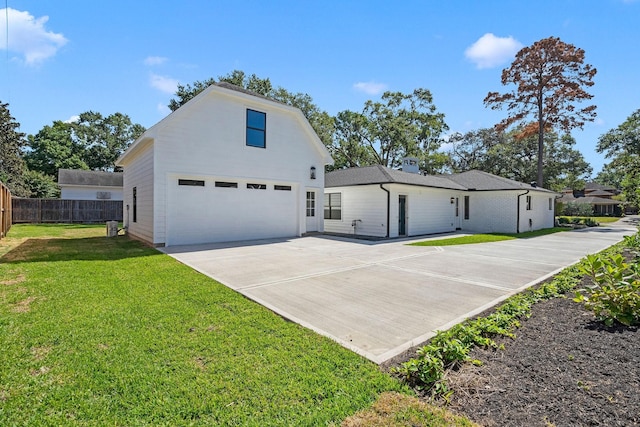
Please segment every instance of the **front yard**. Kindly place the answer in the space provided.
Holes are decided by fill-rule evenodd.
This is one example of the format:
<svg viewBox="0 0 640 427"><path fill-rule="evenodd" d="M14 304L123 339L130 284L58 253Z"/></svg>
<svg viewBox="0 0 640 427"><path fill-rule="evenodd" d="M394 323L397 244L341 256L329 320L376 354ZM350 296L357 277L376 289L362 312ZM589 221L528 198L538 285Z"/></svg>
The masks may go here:
<svg viewBox="0 0 640 427"><path fill-rule="evenodd" d="M45 226L15 225L0 247L0 425L244 425L334 425L358 411L368 407L384 392L412 393L372 363L329 340L284 319L209 278L148 247L124 237L105 238L104 226ZM423 409L416 411L441 425L451 425L443 418ZM415 410L398 418L416 417Z"/></svg>

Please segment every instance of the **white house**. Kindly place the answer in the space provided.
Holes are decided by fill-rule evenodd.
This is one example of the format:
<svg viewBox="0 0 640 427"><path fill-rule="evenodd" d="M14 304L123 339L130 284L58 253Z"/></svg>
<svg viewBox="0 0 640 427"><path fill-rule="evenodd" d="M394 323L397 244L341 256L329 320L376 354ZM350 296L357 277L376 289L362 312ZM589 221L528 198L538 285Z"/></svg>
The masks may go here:
<svg viewBox="0 0 640 427"><path fill-rule="evenodd" d="M58 169L58 184L61 190L61 199L76 200L114 200L118 201L123 200L123 174L116 172L93 171L83 170Z"/></svg>
<svg viewBox="0 0 640 427"><path fill-rule="evenodd" d="M322 207L320 202L324 186L324 165L332 163L331 156L299 109L272 100L227 83L219 83L209 87L141 135L116 162L124 168L124 222L129 234L156 246L164 246L299 236L306 232L323 231Z"/></svg>
<svg viewBox="0 0 640 427"><path fill-rule="evenodd" d="M554 227L554 200L557 193L479 171L472 171L451 175L429 176L395 170L377 165L368 167L337 170L326 174L324 204L325 232L384 238L389 237L411 236L456 231L514 233Z"/></svg>

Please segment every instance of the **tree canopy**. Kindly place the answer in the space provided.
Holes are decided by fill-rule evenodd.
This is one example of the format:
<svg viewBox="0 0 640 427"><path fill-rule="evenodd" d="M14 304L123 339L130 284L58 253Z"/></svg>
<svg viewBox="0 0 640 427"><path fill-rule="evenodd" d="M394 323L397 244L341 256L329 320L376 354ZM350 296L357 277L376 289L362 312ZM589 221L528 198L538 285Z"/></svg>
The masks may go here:
<svg viewBox="0 0 640 427"><path fill-rule="evenodd" d="M499 132L494 128L481 129L463 134L457 133L450 136L449 141L452 145L451 156L451 167L454 172L462 172L473 169L481 170L521 182L531 182L536 180L537 172L535 160L537 156L537 139L534 134L524 138L520 137L522 131L518 128L507 132ZM576 142L569 134L561 137L556 133L545 133L545 144L544 173L550 188L557 190L568 188L578 189L583 187L584 183L590 176L592 169L580 152L574 148Z"/></svg>
<svg viewBox="0 0 640 427"><path fill-rule="evenodd" d="M447 154L438 151L444 141L442 135L448 128L444 120L444 114L437 112L431 93L426 89L419 88L408 94L388 91L383 94L380 101L366 101L362 112L345 111L338 113L335 119L335 132L329 148L335 160L335 168L363 166L378 164L388 167L400 167L403 157L410 156L419 158L421 169L428 173L439 173L447 161Z"/></svg>
<svg viewBox="0 0 640 427"><path fill-rule="evenodd" d="M28 190L23 179L23 175L25 168L24 162L21 156L21 150L25 144L25 134L18 131L20 124L12 117L7 103L0 102L0 179L10 190L14 196L28 196Z"/></svg>
<svg viewBox="0 0 640 427"><path fill-rule="evenodd" d="M640 206L640 109L634 112L621 124L616 128L610 130L599 138L597 146L597 152L604 153L606 157L611 159L610 163L603 168L603 172L599 176L599 180L605 180L612 184L618 183L626 200L636 206Z"/></svg>
<svg viewBox="0 0 640 427"><path fill-rule="evenodd" d="M534 134L538 134L537 173L537 184L543 187L544 134L554 129L568 133L575 128L582 128L586 121L593 121L596 116L596 105L591 105L580 108L578 104L593 97L584 89L594 85L593 78L597 71L590 65L584 63L585 51L554 37L550 37L536 42L531 46L520 50L511 66L502 71L501 82L504 85L514 84L515 88L507 93L490 92L484 99L485 105L495 109L506 108L510 114L495 127L500 132L517 123L522 127L520 137L524 138Z"/></svg>
<svg viewBox="0 0 640 427"><path fill-rule="evenodd" d="M144 132L145 128L138 124L133 124L128 116L120 113L115 113L105 117L96 112L89 111L80 114L78 120L70 123L55 120L52 125L45 126L35 135L29 135L27 149L24 150L24 158L30 170L37 171L56 179L59 168L111 171L115 170L115 161L134 140Z"/></svg>

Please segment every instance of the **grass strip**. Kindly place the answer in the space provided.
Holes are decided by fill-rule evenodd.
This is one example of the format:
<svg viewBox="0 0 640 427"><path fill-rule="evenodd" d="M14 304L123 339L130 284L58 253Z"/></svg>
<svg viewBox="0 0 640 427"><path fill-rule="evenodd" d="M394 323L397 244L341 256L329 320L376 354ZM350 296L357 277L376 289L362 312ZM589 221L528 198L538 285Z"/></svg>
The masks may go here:
<svg viewBox="0 0 640 427"><path fill-rule="evenodd" d="M562 227L555 227L553 228L545 229L521 233L500 233L478 234L440 239L423 241L411 243L408 245L417 246L447 246L471 244L495 242L508 240L532 238L565 231L569 231L569 229Z"/></svg>

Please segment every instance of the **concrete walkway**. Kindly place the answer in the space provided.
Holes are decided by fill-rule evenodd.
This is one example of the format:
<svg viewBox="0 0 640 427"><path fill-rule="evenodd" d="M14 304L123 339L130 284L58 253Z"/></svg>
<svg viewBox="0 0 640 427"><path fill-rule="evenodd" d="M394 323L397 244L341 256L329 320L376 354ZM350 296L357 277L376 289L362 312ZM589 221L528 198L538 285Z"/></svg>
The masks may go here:
<svg viewBox="0 0 640 427"><path fill-rule="evenodd" d="M614 225L559 233L533 238L481 244L438 247L414 247L405 244L419 239L375 242L323 236L306 237L284 240L265 240L248 242L162 248L164 252L285 317L332 339L377 363L381 363L432 337L436 331L446 329L468 317L481 312L511 295L539 282L581 259L584 255L597 252L634 233L637 229L631 224L619 222Z"/></svg>

